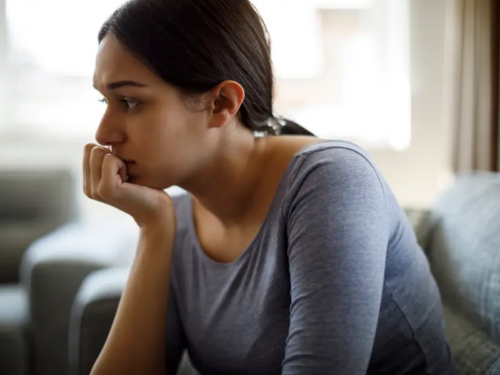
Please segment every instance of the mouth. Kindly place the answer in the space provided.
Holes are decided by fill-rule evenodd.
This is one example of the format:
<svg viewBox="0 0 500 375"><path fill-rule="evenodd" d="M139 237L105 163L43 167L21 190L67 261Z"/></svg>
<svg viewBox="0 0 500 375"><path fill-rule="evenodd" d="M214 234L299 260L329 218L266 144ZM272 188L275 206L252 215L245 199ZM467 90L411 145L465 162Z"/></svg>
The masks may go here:
<svg viewBox="0 0 500 375"><path fill-rule="evenodd" d="M135 161L123 158L117 155L114 156L116 156L124 162L127 166L132 165L136 163Z"/></svg>
<svg viewBox="0 0 500 375"><path fill-rule="evenodd" d="M131 167L136 164L136 162L132 160L127 159L122 157L117 153L114 153L113 151L113 155L120 159L125 163L127 170L130 170Z"/></svg>
<svg viewBox="0 0 500 375"><path fill-rule="evenodd" d="M126 166L128 171L130 171L131 167L135 165L137 163L133 161L125 161Z"/></svg>

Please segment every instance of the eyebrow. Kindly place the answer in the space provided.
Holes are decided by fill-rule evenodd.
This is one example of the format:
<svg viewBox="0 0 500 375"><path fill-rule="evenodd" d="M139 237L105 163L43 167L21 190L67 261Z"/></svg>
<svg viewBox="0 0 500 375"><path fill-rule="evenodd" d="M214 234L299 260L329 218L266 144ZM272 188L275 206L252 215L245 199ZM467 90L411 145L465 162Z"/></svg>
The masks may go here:
<svg viewBox="0 0 500 375"><path fill-rule="evenodd" d="M146 87L146 85L138 82L132 81L119 81L108 84L106 87L109 90L113 90L121 88L127 86L139 87L141 88ZM94 85L93 87L97 90L97 87Z"/></svg>

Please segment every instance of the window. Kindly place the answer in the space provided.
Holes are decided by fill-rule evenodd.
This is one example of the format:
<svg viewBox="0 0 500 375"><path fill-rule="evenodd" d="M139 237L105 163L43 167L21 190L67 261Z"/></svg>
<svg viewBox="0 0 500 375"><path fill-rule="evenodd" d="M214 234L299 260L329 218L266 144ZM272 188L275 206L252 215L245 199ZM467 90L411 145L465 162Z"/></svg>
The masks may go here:
<svg viewBox="0 0 500 375"><path fill-rule="evenodd" d="M7 87L7 77L8 77L6 64L7 60L7 42L6 21L5 0L0 0L0 131L6 128L7 124L8 117L7 112L8 105L6 105L8 96Z"/></svg>
<svg viewBox="0 0 500 375"><path fill-rule="evenodd" d="M268 26L273 42L273 57L277 79L275 108L276 113L297 121L321 137L352 140L364 146L387 147L403 149L410 144L410 104L408 0L253 0ZM97 32L102 23L124 0L0 0L7 3L9 89L9 105L7 130L36 137L81 138L93 137L104 108L97 100L98 96L91 87L91 78L97 46ZM2 45L0 39L0 60L2 60Z"/></svg>

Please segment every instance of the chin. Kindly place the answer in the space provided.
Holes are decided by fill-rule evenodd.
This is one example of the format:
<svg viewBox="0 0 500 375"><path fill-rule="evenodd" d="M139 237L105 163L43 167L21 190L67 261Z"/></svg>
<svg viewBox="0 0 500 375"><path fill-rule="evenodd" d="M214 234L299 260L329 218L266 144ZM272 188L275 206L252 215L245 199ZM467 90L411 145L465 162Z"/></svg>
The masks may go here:
<svg viewBox="0 0 500 375"><path fill-rule="evenodd" d="M128 182L133 184L147 187L158 190L165 190L175 185L176 184L172 183L166 181L162 181L158 179L148 178L144 176L136 176L130 175L129 178Z"/></svg>

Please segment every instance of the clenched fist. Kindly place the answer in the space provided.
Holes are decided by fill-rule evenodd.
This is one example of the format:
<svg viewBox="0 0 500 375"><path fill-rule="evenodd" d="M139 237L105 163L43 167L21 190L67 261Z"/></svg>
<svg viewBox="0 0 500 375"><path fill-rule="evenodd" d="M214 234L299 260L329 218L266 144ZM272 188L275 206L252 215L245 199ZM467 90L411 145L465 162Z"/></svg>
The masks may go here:
<svg viewBox="0 0 500 375"><path fill-rule="evenodd" d="M143 186L127 183L127 166L125 162L112 154L109 149L93 144L86 144L84 151L83 169L84 175L84 192L90 198L110 205L132 216L140 228L147 226L165 226L171 229L175 228L175 212L172 200L168 194L162 190L158 190Z"/></svg>

